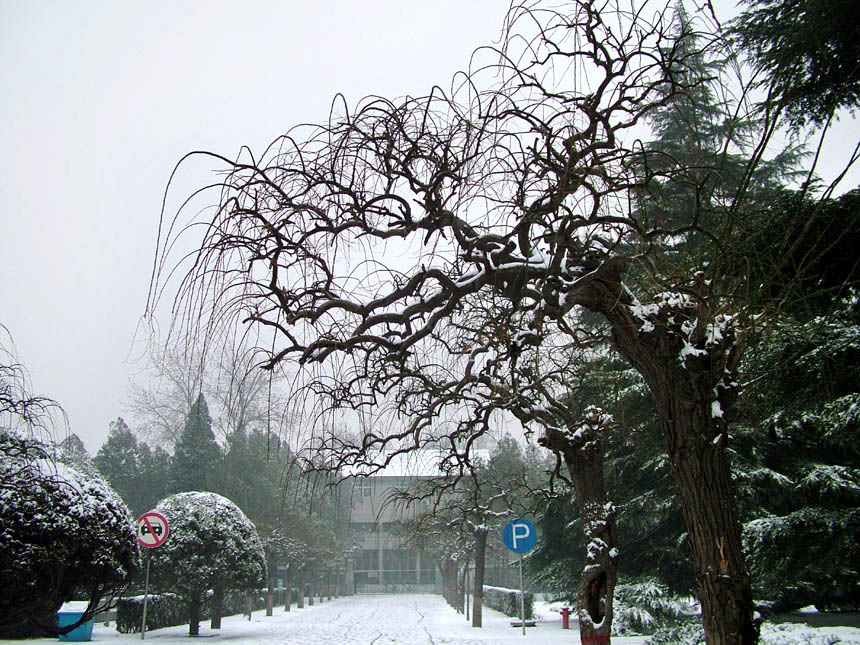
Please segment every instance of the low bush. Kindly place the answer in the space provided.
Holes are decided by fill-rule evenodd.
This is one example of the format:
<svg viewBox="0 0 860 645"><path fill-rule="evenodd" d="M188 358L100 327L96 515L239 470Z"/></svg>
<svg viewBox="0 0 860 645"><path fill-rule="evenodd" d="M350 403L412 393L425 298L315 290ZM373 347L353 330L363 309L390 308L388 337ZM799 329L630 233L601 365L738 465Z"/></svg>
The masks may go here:
<svg viewBox="0 0 860 645"><path fill-rule="evenodd" d="M705 645L705 638L700 616L691 616L680 619L672 625L662 627L655 632L653 636L646 641L646 645Z"/></svg>
<svg viewBox="0 0 860 645"><path fill-rule="evenodd" d="M808 625L796 624L763 624L761 632L760 645L833 645L842 641L836 634L825 633L812 629ZM652 637L645 642L649 645L705 645L705 639L700 617L687 617L675 625L662 628Z"/></svg>
<svg viewBox="0 0 860 645"><path fill-rule="evenodd" d="M779 624L775 625L765 624L762 629L761 640L762 645L832 645L842 642L840 638L834 634L821 633L811 629L807 625L789 624Z"/></svg>
<svg viewBox="0 0 860 645"><path fill-rule="evenodd" d="M176 594L165 593L150 595L147 602L147 631L160 628L182 624L188 620L187 603ZM144 600L144 595L117 599L116 630L123 633L131 633L140 632Z"/></svg>
<svg viewBox="0 0 860 645"><path fill-rule="evenodd" d="M483 586L483 604L488 607L500 611L508 616L519 617L521 605L520 597L521 593L520 590L497 587ZM534 617L533 610L533 594L530 592L525 592L525 619L531 619Z"/></svg>
<svg viewBox="0 0 860 645"><path fill-rule="evenodd" d="M613 635L636 634L651 634L664 627L673 626L689 609L683 599L669 592L666 585L651 577L615 587L614 602Z"/></svg>
<svg viewBox="0 0 860 645"><path fill-rule="evenodd" d="M170 593L150 594L147 604L147 631L171 626L182 625L189 621L187 601L178 595ZM135 633L140 631L142 618L144 595L120 598L117 603L116 629L122 633ZM241 592L227 592L224 598L224 616L240 614L245 611L245 594ZM211 619L211 600L212 594L210 590L201 610L201 619ZM265 609L265 592L254 593L253 610Z"/></svg>

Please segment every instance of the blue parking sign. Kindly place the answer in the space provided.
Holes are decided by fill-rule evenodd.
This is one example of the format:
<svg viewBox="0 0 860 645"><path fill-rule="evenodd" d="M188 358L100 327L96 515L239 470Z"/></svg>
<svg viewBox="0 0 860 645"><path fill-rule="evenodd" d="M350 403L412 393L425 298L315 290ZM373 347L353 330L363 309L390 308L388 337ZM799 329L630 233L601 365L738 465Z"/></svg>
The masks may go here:
<svg viewBox="0 0 860 645"><path fill-rule="evenodd" d="M518 554L523 554L528 552L535 546L537 539L537 533L534 525L527 519L522 518L513 520L506 524L503 530L503 544L511 551Z"/></svg>

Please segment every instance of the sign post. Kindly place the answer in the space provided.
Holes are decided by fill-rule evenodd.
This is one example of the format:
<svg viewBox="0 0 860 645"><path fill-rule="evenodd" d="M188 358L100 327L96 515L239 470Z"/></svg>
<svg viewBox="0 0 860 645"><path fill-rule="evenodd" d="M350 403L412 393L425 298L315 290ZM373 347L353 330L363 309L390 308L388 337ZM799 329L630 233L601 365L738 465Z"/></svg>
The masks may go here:
<svg viewBox="0 0 860 645"><path fill-rule="evenodd" d="M523 562L523 554L527 553L535 546L537 539L537 533L533 524L527 519L521 518L510 521L503 529L503 543L512 552L519 554L520 582L521 600L520 604L522 632L525 637L526 632L524 591Z"/></svg>
<svg viewBox="0 0 860 645"><path fill-rule="evenodd" d="M137 539L139 544L148 549L155 548L164 544L169 534L169 527L166 518L158 512L146 512L137 519ZM145 592L142 616L141 635L141 641L145 638L147 608L151 554L146 556Z"/></svg>

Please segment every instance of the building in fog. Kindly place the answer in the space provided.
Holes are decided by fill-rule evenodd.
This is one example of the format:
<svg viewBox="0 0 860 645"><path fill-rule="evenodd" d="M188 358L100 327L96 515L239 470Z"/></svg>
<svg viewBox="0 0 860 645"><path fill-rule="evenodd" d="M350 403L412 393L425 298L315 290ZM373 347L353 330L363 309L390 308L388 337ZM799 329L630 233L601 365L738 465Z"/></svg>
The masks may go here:
<svg viewBox="0 0 860 645"><path fill-rule="evenodd" d="M417 509L405 510L401 504L392 503L391 497L395 490L403 490L420 481L439 476L437 452L417 451L407 455L399 455L385 468L370 476L355 478L352 501L351 524L356 537L357 552L353 560L352 576L356 593L414 592L441 593L441 575L435 562L427 555L407 545L402 533L402 524L416 515Z"/></svg>

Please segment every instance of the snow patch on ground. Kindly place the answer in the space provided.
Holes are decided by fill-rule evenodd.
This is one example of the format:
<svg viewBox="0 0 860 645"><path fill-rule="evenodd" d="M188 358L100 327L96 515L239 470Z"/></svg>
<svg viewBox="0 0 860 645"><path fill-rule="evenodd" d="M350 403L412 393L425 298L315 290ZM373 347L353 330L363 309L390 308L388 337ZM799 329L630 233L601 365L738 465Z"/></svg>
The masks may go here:
<svg viewBox="0 0 860 645"><path fill-rule="evenodd" d="M527 628L525 638L520 628L511 627L512 618L484 607L482 628L473 628L463 615L448 607L441 596L424 594L404 595L380 595L351 596L288 612L276 607L273 617L266 617L264 611L255 611L250 621L242 615L223 618L221 630L209 630L207 621L201 623L200 637L213 644L222 641L239 644L304 645L482 645L575 643L579 641L575 615L571 615L570 630L561 629L560 603L535 602L536 627ZM832 634L840 638L840 643L860 644L860 628L824 627L815 629L804 625L788 627L779 636L789 639L793 632L820 639ZM196 639L187 636L187 625L148 631L145 640L158 645L187 645ZM92 642L117 645L140 643L140 634L119 634L113 625L96 624ZM614 645L645 645L647 636L611 638ZM826 643L826 640L780 640L779 644L794 643ZM40 639L36 642L57 642L57 639ZM27 641L0 641L0 643L21 643Z"/></svg>

